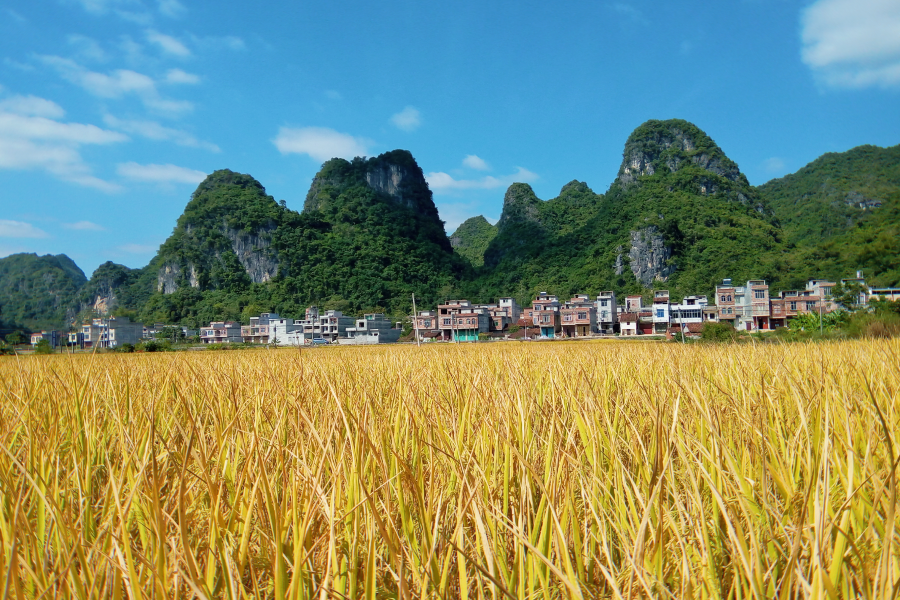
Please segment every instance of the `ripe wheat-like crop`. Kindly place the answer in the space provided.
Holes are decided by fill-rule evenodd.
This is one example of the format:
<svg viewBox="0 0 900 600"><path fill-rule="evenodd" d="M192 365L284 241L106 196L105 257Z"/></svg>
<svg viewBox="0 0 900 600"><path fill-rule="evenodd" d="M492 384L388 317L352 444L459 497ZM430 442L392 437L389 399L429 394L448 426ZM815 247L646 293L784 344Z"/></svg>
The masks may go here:
<svg viewBox="0 0 900 600"><path fill-rule="evenodd" d="M3 357L0 368L0 598L598 598L894 598L900 588L900 537L897 514L900 413L900 340L778 345L687 345L644 343L522 343L153 354Z"/></svg>

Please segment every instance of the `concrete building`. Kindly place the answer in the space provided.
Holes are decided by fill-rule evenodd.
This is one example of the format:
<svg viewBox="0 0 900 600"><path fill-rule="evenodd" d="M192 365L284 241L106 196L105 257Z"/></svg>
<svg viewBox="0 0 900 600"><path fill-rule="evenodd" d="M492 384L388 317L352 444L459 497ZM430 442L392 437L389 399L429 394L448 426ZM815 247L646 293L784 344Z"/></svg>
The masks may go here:
<svg viewBox="0 0 900 600"><path fill-rule="evenodd" d="M625 336L634 336L642 334L642 332L639 326L639 317L638 313L626 312L620 314L618 319L620 330L620 335Z"/></svg>
<svg viewBox="0 0 900 600"><path fill-rule="evenodd" d="M295 325L302 324L302 331L306 339L324 339L330 342L335 342L341 337L346 336L349 328L353 327L356 321L353 317L345 316L341 311L333 310L328 310L323 313L314 305L306 309L304 321L295 321Z"/></svg>
<svg viewBox="0 0 900 600"><path fill-rule="evenodd" d="M603 291L597 296L595 304L597 316L596 319L596 327L598 332L610 334L614 333L618 322L618 310L615 292L611 291Z"/></svg>
<svg viewBox="0 0 900 600"><path fill-rule="evenodd" d="M691 324L700 325L705 322L704 311L708 306L708 297L704 295L695 295L693 296L687 296L679 303L670 305L670 313L671 323L672 327Z"/></svg>
<svg viewBox="0 0 900 600"><path fill-rule="evenodd" d="M438 327L441 332L441 339L447 341L477 341L479 334L490 332L492 323L490 309L482 305L477 306L466 300L450 300L445 304L439 305L437 311Z"/></svg>
<svg viewBox="0 0 900 600"><path fill-rule="evenodd" d="M55 348L61 345L62 336L59 331L53 330L47 331L45 330L38 333L31 333L31 344L33 348L42 340L47 340L51 348Z"/></svg>
<svg viewBox="0 0 900 600"><path fill-rule="evenodd" d="M277 313L263 313L256 317L250 317L250 321L249 325L241 326L241 337L244 343L250 343L265 344L269 343L272 338L270 328L270 322L281 318Z"/></svg>
<svg viewBox="0 0 900 600"><path fill-rule="evenodd" d="M241 335L241 325L233 321L220 321L218 322L211 322L208 327L201 328L200 335L201 342L205 344L220 343L242 343L243 339Z"/></svg>
<svg viewBox="0 0 900 600"><path fill-rule="evenodd" d="M868 296L867 300L893 301L894 302L900 301L900 288L884 287L873 287L868 289Z"/></svg>
<svg viewBox="0 0 900 600"><path fill-rule="evenodd" d="M84 323L75 335L69 334L69 342L85 348L115 348L127 343L136 344L143 339L143 323L132 322L129 317L105 317L92 319L91 323Z"/></svg>
<svg viewBox="0 0 900 600"><path fill-rule="evenodd" d="M533 302L530 311L531 319L533 326L539 329L540 337L545 338L556 338L561 332L560 310L561 306L558 297L544 292L540 292Z"/></svg>
<svg viewBox="0 0 900 600"><path fill-rule="evenodd" d="M383 313L370 313L355 321L355 326L346 328L346 337L338 337L338 343L344 345L360 345L397 342L402 331L398 328L393 328L391 323Z"/></svg>
<svg viewBox="0 0 900 600"><path fill-rule="evenodd" d="M629 295L631 296L626 296L625 301L624 312L638 314L643 307L643 297L640 295Z"/></svg>
<svg viewBox="0 0 900 600"><path fill-rule="evenodd" d="M653 334L665 334L669 326L671 320L670 307L670 295L668 290L655 290L652 307Z"/></svg>
<svg viewBox="0 0 900 600"><path fill-rule="evenodd" d="M563 337L585 337L593 334L597 327L597 308L587 295L577 295L563 304L559 311L560 315L561 330Z"/></svg>

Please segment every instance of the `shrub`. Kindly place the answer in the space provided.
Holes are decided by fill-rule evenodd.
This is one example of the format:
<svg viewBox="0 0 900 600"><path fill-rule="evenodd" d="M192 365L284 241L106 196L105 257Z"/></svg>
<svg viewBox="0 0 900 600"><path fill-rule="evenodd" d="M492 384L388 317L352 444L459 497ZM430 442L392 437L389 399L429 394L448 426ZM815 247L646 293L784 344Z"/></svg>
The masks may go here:
<svg viewBox="0 0 900 600"><path fill-rule="evenodd" d="M43 355L52 353L53 349L49 341L45 339L40 339L35 346L35 353Z"/></svg>
<svg viewBox="0 0 900 600"><path fill-rule="evenodd" d="M716 342L732 342L737 340L739 334L731 322L723 321L718 323L712 322L706 322L701 331L700 340Z"/></svg>

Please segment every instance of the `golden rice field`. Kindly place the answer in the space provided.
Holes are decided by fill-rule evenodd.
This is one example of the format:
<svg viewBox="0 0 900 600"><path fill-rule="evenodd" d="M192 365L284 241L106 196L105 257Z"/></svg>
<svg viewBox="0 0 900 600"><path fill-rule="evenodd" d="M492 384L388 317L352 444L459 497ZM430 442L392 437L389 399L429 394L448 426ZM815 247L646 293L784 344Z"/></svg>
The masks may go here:
<svg viewBox="0 0 900 600"><path fill-rule="evenodd" d="M604 598L894 598L900 588L900 538L897 515L900 408L900 340L781 345L689 345L645 343L516 343L414 347L357 347L159 354L6 357L0 360L0 567L2 598Z"/></svg>

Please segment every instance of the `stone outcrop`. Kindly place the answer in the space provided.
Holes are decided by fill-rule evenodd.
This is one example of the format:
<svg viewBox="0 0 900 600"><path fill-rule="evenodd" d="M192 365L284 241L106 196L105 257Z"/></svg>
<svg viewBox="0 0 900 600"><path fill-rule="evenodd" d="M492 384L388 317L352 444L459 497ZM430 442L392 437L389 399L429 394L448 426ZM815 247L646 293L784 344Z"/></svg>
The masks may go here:
<svg viewBox="0 0 900 600"><path fill-rule="evenodd" d="M231 242L232 249L253 283L263 283L271 280L277 274L279 266L276 253L271 247L270 234L275 229L275 225L269 225L252 234L243 231L232 229L226 229L225 234ZM192 287L196 278L192 265Z"/></svg>
<svg viewBox="0 0 900 600"><path fill-rule="evenodd" d="M691 124L680 120L670 121L649 121L636 130L626 143L618 180L623 186L634 182L641 176L653 175L662 168L674 173L686 164L693 164L706 171L732 181L739 181L742 177L737 165L725 156L721 150L708 136ZM715 193L708 183L701 184L703 194Z"/></svg>
<svg viewBox="0 0 900 600"><path fill-rule="evenodd" d="M655 281L666 281L670 275L674 273L676 269L675 265L669 263L671 256L671 251L665 244L661 233L656 226L651 225L638 230L631 230L630 235L631 247L629 253L630 264L631 270L637 280L643 285L649 287Z"/></svg>

